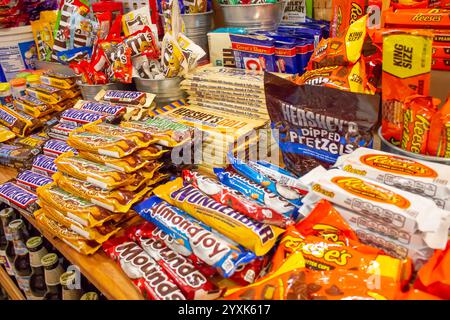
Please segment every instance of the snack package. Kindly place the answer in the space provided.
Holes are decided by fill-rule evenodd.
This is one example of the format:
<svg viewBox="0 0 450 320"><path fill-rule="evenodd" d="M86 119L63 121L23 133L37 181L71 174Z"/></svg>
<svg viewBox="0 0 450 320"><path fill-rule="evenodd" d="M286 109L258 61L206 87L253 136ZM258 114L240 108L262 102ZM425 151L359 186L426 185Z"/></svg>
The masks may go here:
<svg viewBox="0 0 450 320"><path fill-rule="evenodd" d="M59 171L84 181L89 182L105 190L111 190L123 186L131 184L134 180L134 176L124 173L94 162L86 160L78 156L77 157L70 151L59 156L55 161L56 166Z"/></svg>
<svg viewBox="0 0 450 320"><path fill-rule="evenodd" d="M450 10L446 9L419 9L412 8L392 11L394 10L387 11L384 16L384 22L385 26L390 28L397 27L409 28L413 29L418 28L422 29L424 28L445 29L449 29L450 24L450 20L449 15Z"/></svg>
<svg viewBox="0 0 450 320"><path fill-rule="evenodd" d="M448 236L448 229L450 222L448 212L438 208L432 200L395 188L377 183L346 172L338 169L332 169L327 171L322 167L317 167L301 178L302 182L310 186L310 192L304 199L304 203L315 203L317 199L323 198L335 204L364 216L370 216L382 221L388 226L404 230L413 235L418 231L422 232L422 236L426 244L431 248L442 248L446 243Z"/></svg>
<svg viewBox="0 0 450 320"><path fill-rule="evenodd" d="M78 127L76 123L70 122L59 122L59 123L51 127L48 133L49 137L65 142L67 139L70 133Z"/></svg>
<svg viewBox="0 0 450 320"><path fill-rule="evenodd" d="M236 211L253 219L262 223L273 225L283 228L292 223L292 220L268 207L266 207L249 198L244 197L243 195L219 182L195 172L187 170L183 170L183 178L185 182L193 185L201 191L223 205L227 205Z"/></svg>
<svg viewBox="0 0 450 320"><path fill-rule="evenodd" d="M450 158L450 99L447 99L447 101L433 116L431 121L428 141L427 146L427 153L432 156Z"/></svg>
<svg viewBox="0 0 450 320"><path fill-rule="evenodd" d="M120 126L107 123L96 122L94 123L88 124L79 129L78 128L78 132L87 132L99 134L102 134L106 136L116 137L120 137L128 139L133 141L137 144L143 147L139 149L145 148L157 141L150 133L146 133L142 132L132 129L125 128Z"/></svg>
<svg viewBox="0 0 450 320"><path fill-rule="evenodd" d="M108 241L103 244L103 249L110 258L117 262L128 277L132 280L134 284L141 292L146 299L153 300L186 300L186 298L175 283L154 259L141 248L137 243L130 241L125 237L118 237Z"/></svg>
<svg viewBox="0 0 450 320"><path fill-rule="evenodd" d="M27 114L23 113L19 111L15 111L5 106L0 105L0 124L6 127L19 137L23 137L27 135L42 125L39 119L33 117Z"/></svg>
<svg viewBox="0 0 450 320"><path fill-rule="evenodd" d="M72 89L76 84L75 77L49 71L44 74L40 75L40 82L47 85L61 89Z"/></svg>
<svg viewBox="0 0 450 320"><path fill-rule="evenodd" d="M0 143L5 142L12 139L16 137L16 135L11 131L7 128L2 125L0 125Z"/></svg>
<svg viewBox="0 0 450 320"><path fill-rule="evenodd" d="M198 61L206 55L206 53L200 46L196 44L182 33L179 33L177 39L178 44L184 57L183 62L181 65L183 69L179 76L181 76L185 74L189 71L194 69L197 65Z"/></svg>
<svg viewBox="0 0 450 320"><path fill-rule="evenodd" d="M53 177L56 184L62 189L81 198L85 199L93 203L93 204L115 213L125 213L129 211L132 205L133 205L142 199L151 189L151 187L145 187L135 192L118 189L111 191L104 190L92 184L58 172Z"/></svg>
<svg viewBox="0 0 450 320"><path fill-rule="evenodd" d="M37 202L38 198L35 192L30 191L15 183L11 182L7 182L0 185L0 201L26 215L30 215L39 208Z"/></svg>
<svg viewBox="0 0 450 320"><path fill-rule="evenodd" d="M247 248L259 256L266 254L274 245L278 237L283 231L283 229L254 221L243 215L205 195L201 191L190 185L183 186L183 180L179 178L159 186L153 190L154 194L182 210L221 233L225 236Z"/></svg>
<svg viewBox="0 0 450 320"><path fill-rule="evenodd" d="M185 58L176 38L172 33L166 32L162 41L161 46L161 64L163 75L167 78L172 78L177 76L181 74L183 70L187 69L186 66Z"/></svg>
<svg viewBox="0 0 450 320"><path fill-rule="evenodd" d="M45 143L49 138L46 133L40 132L42 133L33 134L23 138L19 138L15 139L13 143L14 145L25 146L25 147L41 149Z"/></svg>
<svg viewBox="0 0 450 320"><path fill-rule="evenodd" d="M101 245L96 242L91 240L87 240L81 236L77 233L65 227L59 223L47 216L43 210L38 210L33 213L36 220L48 229L53 235L57 237L63 241L71 247L80 253L86 255L90 255L96 252L101 246Z"/></svg>
<svg viewBox="0 0 450 320"><path fill-rule="evenodd" d="M371 180L379 182L389 186L404 190L433 200L437 206L448 211L450 210L450 177L447 166L438 163L425 161L365 148L359 148L351 154L341 156L337 161L335 166L347 172L363 176Z"/></svg>
<svg viewBox="0 0 450 320"><path fill-rule="evenodd" d="M65 191L54 184L47 184L37 189L37 194L39 197L39 202L48 210L54 209L65 214L68 217L78 222L85 227L94 227L103 225L107 221L118 219L121 215L114 214L90 202Z"/></svg>
<svg viewBox="0 0 450 320"><path fill-rule="evenodd" d="M37 187L43 186L49 184L53 182L53 179L45 175L40 174L29 170L26 170L19 173L16 178L16 183L21 186L31 191L36 192Z"/></svg>
<svg viewBox="0 0 450 320"><path fill-rule="evenodd" d="M350 153L357 148L363 146L370 147L373 143L373 131L377 123L379 98L371 95L351 93L331 88L312 86L299 86L289 81L270 74L265 74L265 88L268 112L271 119L271 127L283 155L283 159L287 169L297 175L302 175L318 165L331 166L340 155Z"/></svg>
<svg viewBox="0 0 450 320"><path fill-rule="evenodd" d="M277 68L275 56L275 52L274 39L263 35L250 35L230 34L230 38L237 68L261 71L276 72Z"/></svg>
<svg viewBox="0 0 450 320"><path fill-rule="evenodd" d="M51 177L57 170L54 160L56 160L52 157L51 157L44 155L38 155L34 158L33 162L31 171L32 170L34 172L45 175L49 177Z"/></svg>
<svg viewBox="0 0 450 320"><path fill-rule="evenodd" d="M233 244L211 232L210 228L199 222L181 210L169 204L156 196L153 196L148 199L134 206L133 209L145 219L153 223L166 234L173 238L178 243L177 250L171 248L178 252L178 250L183 251L188 254L194 253L201 260L211 266L213 266L225 277L230 277L235 271L238 266L251 261L256 257L253 253Z"/></svg>
<svg viewBox="0 0 450 320"><path fill-rule="evenodd" d="M403 116L404 100L408 97L417 94L426 96L429 94L430 82L431 58L432 38L431 34L423 30L416 31L414 30L394 30L383 33L383 46L382 81L383 85L382 96L382 126L381 133L384 138L391 143L398 146L402 138L403 126Z"/></svg>
<svg viewBox="0 0 450 320"><path fill-rule="evenodd" d="M363 46L367 34L367 30L366 26L367 22L367 16L364 16L352 23L342 36L334 38L322 39L316 47L308 65L308 70L312 70L325 67L336 66L343 66L355 64L360 59Z"/></svg>
<svg viewBox="0 0 450 320"><path fill-rule="evenodd" d="M126 106L114 105L107 103L103 103L81 100L79 100L72 108L83 110L100 113L106 115L109 122L120 121L127 111Z"/></svg>
<svg viewBox="0 0 450 320"><path fill-rule="evenodd" d="M42 150L44 154L50 157L55 157L55 158L64 153L70 151L74 152L75 155L78 152L73 148L71 147L64 141L59 140L55 139L49 139L51 140L47 140L43 146Z"/></svg>
<svg viewBox="0 0 450 320"><path fill-rule="evenodd" d="M437 111L437 107L440 103L440 99L435 99L431 97L417 95L406 98L404 102L403 129L401 144L401 149L418 154L425 154L427 149L428 137L430 130L430 125L432 117Z"/></svg>
<svg viewBox="0 0 450 320"><path fill-rule="evenodd" d="M298 192L294 189L290 188L278 183L258 170L254 168L251 164L248 164L241 160L233 157L231 154L228 154L228 158L234 170L235 170L240 174L248 178L254 182L260 185L274 194L279 196L285 199L289 202L296 206L300 206L301 202L302 194Z"/></svg>
<svg viewBox="0 0 450 320"><path fill-rule="evenodd" d="M450 286L448 266L450 262L450 242L448 242L446 248L442 250L436 250L434 254L428 262L419 270L418 275L414 284L414 287L425 292L446 300L450 299Z"/></svg>
<svg viewBox="0 0 450 320"><path fill-rule="evenodd" d="M142 108L150 108L156 95L150 93L134 91L114 90L101 90L95 97L95 101L103 101L116 104L132 105L141 107Z"/></svg>
<svg viewBox="0 0 450 320"><path fill-rule="evenodd" d="M130 11L122 16L122 25L124 32L125 36L128 36L143 29L147 26L150 27L151 32L157 37L158 33L157 25L152 23L152 19L150 14L150 10L149 6L142 6L135 10ZM158 41L156 37L156 44Z"/></svg>
<svg viewBox="0 0 450 320"><path fill-rule="evenodd" d="M19 169L25 168L29 168L32 166L33 160L36 155L40 153L40 150L37 148L33 148L25 147L17 145L9 145L0 143L0 164L3 165L13 167Z"/></svg>
<svg viewBox="0 0 450 320"><path fill-rule="evenodd" d="M155 260L177 285L188 300L211 300L216 299L221 296L222 291L198 270L194 264L185 257L169 248L159 237L155 235L157 231L155 226L149 223L145 223L140 225L131 227L127 230L127 236L138 243L144 250L148 254Z"/></svg>
<svg viewBox="0 0 450 320"><path fill-rule="evenodd" d="M26 95L21 97L14 100L14 108L18 111L28 114L33 117L38 118L42 117L51 113L55 111L54 107L40 100L35 98L30 95Z"/></svg>
<svg viewBox="0 0 450 320"><path fill-rule="evenodd" d="M106 115L94 112L93 112L72 108L65 111L61 114L60 122L63 123L69 123L78 126L84 125L84 124L96 121L101 119L102 120L106 119L107 117Z"/></svg>

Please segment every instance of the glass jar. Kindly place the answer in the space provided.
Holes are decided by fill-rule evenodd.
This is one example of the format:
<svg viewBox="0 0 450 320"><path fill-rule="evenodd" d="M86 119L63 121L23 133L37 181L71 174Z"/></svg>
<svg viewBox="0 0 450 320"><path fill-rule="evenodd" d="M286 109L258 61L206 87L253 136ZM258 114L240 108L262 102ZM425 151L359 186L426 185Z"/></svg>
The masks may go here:
<svg viewBox="0 0 450 320"><path fill-rule="evenodd" d="M47 254L47 250L44 245L42 237L37 236L29 239L26 244L29 251L30 263L32 270L32 274L30 280L30 290L33 300L39 300L43 299L47 291L47 287L45 283L45 277L44 268L41 261L42 257Z"/></svg>
<svg viewBox="0 0 450 320"><path fill-rule="evenodd" d="M6 240L6 244L2 247L4 251L0 251L0 253L3 257L5 270L7 271L8 275L13 276L15 275L13 267L14 260L16 255L15 253L12 233L9 227L9 223L15 219L15 211L11 208L6 208L0 211L0 218L3 231L4 239Z"/></svg>
<svg viewBox="0 0 450 320"><path fill-rule="evenodd" d="M7 106L5 107L12 108L13 106L13 96L11 91L11 87L9 83L0 83L0 105Z"/></svg>
<svg viewBox="0 0 450 320"><path fill-rule="evenodd" d="M99 300L99 297L97 293L95 292L87 292L81 296L80 300Z"/></svg>
<svg viewBox="0 0 450 320"><path fill-rule="evenodd" d="M45 296L44 295L44 300L61 300L62 296L62 288L60 282L60 278L64 271L59 261L58 256L54 253L50 253L41 258L41 262L44 268L45 282L47 288L47 292Z"/></svg>
<svg viewBox="0 0 450 320"><path fill-rule="evenodd" d="M15 99L19 98L25 95L25 91L27 87L27 81L23 78L18 78L10 80L11 90L14 99Z"/></svg>
<svg viewBox="0 0 450 320"><path fill-rule="evenodd" d="M60 282L62 287L62 299L65 300L80 300L81 294L81 288L76 288L76 275L75 271L69 271L64 273L63 273L60 278Z"/></svg>

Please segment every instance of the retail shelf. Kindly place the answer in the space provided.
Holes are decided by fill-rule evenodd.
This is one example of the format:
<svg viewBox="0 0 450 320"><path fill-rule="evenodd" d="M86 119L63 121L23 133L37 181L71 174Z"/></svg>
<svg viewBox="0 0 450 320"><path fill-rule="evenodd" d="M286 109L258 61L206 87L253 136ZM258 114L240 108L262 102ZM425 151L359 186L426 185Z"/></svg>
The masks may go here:
<svg viewBox="0 0 450 320"><path fill-rule="evenodd" d="M1 184L13 178L17 175L17 170L13 168L2 166L0 166L0 184Z"/></svg>
<svg viewBox="0 0 450 320"><path fill-rule="evenodd" d="M25 296L12 279L3 267L4 266L0 266L0 284L6 292L11 300L25 300Z"/></svg>

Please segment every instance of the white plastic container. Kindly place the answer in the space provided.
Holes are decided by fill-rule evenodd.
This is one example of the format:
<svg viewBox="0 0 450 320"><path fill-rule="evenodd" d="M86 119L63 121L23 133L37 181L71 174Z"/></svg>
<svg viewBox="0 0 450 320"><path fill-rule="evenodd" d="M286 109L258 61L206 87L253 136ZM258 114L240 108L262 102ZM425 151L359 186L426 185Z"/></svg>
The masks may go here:
<svg viewBox="0 0 450 320"><path fill-rule="evenodd" d="M25 69L33 69L34 61L36 58L36 48L31 27L32 26L24 26L22 27L0 29L0 82L4 82L14 78L17 73Z"/></svg>

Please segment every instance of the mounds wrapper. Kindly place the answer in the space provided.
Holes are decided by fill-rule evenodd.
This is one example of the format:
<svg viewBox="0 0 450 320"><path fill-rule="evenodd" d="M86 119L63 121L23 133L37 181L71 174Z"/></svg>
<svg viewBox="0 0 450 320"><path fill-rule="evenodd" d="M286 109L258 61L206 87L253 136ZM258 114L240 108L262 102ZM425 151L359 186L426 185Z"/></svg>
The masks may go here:
<svg viewBox="0 0 450 320"><path fill-rule="evenodd" d="M335 166L347 172L363 176L369 179L397 188L429 198L435 201L436 205L441 208L446 210L450 210L450 178L447 165L425 161L392 154L381 151L363 148L359 148L351 154L341 156L337 161Z"/></svg>
<svg viewBox="0 0 450 320"><path fill-rule="evenodd" d="M379 99L377 96L352 93L330 88L304 85L299 86L289 81L270 74L265 74L265 89L268 112L271 119L271 128L277 133L276 138L282 152L285 165L288 170L298 175L302 175L318 165L331 166L340 155L349 153L361 146L371 147L373 140L373 132L378 120Z"/></svg>
<svg viewBox="0 0 450 320"><path fill-rule="evenodd" d="M410 96L418 94L427 96L429 94L430 84L431 59L432 45L432 34L423 30L418 31L412 30L389 30L383 34L383 64L382 81L383 85L382 96L382 128L381 133L386 140L393 144L398 146L402 138L403 126L404 122L403 115L403 110L406 98Z"/></svg>
<svg viewBox="0 0 450 320"><path fill-rule="evenodd" d="M194 254L202 261L215 268L225 277L230 277L240 265L247 263L255 259L255 255L251 252L246 250L242 247L212 232L211 228L196 220L188 214L164 201L156 196L152 197L134 206L133 209L145 219L153 223L167 235L174 240L165 243L175 251L181 253L185 256Z"/></svg>
<svg viewBox="0 0 450 320"><path fill-rule="evenodd" d="M202 222L234 241L240 244L253 252L258 256L266 254L275 244L278 237L283 231L283 229L258 222L251 219L216 201L191 185L184 186L181 177L154 189L154 194L180 209L185 211L192 216Z"/></svg>
<svg viewBox="0 0 450 320"><path fill-rule="evenodd" d="M403 230L408 234L413 235L419 231L428 247L436 249L443 248L447 242L450 220L448 212L441 209L430 199L389 186L337 169L326 170L321 167L317 167L301 178L302 182L310 186L310 192L304 199L304 203L314 203L322 198L363 216L371 217L384 222L387 226Z"/></svg>
<svg viewBox="0 0 450 320"><path fill-rule="evenodd" d="M441 109L434 114L431 121L429 134L428 137L427 149L427 153L432 156L450 158L450 99L448 99L446 103L441 107Z"/></svg>

